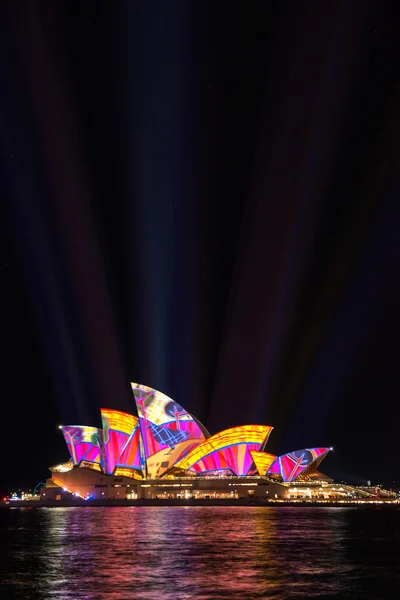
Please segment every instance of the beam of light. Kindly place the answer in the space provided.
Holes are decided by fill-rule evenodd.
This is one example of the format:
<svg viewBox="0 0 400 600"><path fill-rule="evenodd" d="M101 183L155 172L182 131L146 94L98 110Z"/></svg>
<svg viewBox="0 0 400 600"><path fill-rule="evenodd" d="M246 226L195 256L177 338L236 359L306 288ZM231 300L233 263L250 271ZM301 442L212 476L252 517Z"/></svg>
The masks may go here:
<svg viewBox="0 0 400 600"><path fill-rule="evenodd" d="M86 419L93 411L92 404L112 406L116 397L121 407L129 407L129 389L124 382L130 380L124 371L119 350L119 337L94 222L84 157L74 114L65 90L62 69L55 69L56 58L62 61L56 41L52 39L51 52L46 45L48 38L41 30L35 8L30 5L26 19L21 21L18 43L20 51L19 58L26 81L27 94L41 134L34 146L41 157L41 164L38 173L25 173L24 185L19 186L18 175L14 177L15 190L19 197L14 216L22 232L21 219L26 221L27 237L19 240L24 272L33 301L36 318L43 341L48 365L61 415L71 414L71 404L75 403L75 410ZM24 199L29 178L35 191L40 185L47 190L48 203L45 207L33 191Z"/></svg>

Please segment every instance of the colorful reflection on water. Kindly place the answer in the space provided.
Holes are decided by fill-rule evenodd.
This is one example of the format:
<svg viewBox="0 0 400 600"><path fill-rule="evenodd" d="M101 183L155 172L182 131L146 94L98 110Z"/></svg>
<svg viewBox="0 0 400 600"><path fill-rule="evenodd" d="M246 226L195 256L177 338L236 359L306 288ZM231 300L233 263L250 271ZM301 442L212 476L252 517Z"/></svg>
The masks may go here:
<svg viewBox="0 0 400 600"><path fill-rule="evenodd" d="M176 507L122 507L93 508L16 509L1 512L0 588L1 598L72 600L108 599L113 600L245 599L268 598L277 599L298 598L387 598L394 586L400 584L398 561L400 546L400 510L383 510L348 508Z"/></svg>

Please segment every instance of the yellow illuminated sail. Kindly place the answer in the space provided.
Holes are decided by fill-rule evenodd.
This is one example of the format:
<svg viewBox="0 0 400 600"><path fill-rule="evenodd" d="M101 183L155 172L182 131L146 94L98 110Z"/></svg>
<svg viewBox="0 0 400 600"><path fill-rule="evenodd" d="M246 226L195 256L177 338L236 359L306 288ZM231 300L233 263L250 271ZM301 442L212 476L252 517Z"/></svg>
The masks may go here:
<svg viewBox="0 0 400 600"><path fill-rule="evenodd" d="M111 409L107 409L101 408L101 414L103 421L103 423L106 418L109 428L110 429L115 430L130 435L139 419L133 415L123 412Z"/></svg>
<svg viewBox="0 0 400 600"><path fill-rule="evenodd" d="M264 476L273 462L276 459L275 455L263 452L255 451L250 451L251 456L254 462L258 472L260 476Z"/></svg>
<svg viewBox="0 0 400 600"><path fill-rule="evenodd" d="M189 469L193 464L202 459L207 455L218 450L235 444L252 443L256 443L260 446L265 444L273 428L271 426L255 425L244 425L227 429L214 435L207 439L196 447L185 457L181 461L177 462L175 466L184 469Z"/></svg>

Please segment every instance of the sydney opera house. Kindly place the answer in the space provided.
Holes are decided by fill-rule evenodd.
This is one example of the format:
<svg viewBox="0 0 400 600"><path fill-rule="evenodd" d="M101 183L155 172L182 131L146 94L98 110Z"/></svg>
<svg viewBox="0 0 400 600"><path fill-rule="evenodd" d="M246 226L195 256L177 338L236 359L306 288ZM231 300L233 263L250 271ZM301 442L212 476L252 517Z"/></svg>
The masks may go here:
<svg viewBox="0 0 400 600"><path fill-rule="evenodd" d="M138 416L110 409L101 409L102 428L76 425L60 426L70 454L70 461L49 468L52 474L41 494L55 500L61 499L65 493L88 499L114 498L119 499L154 498L199 498L288 497L288 490L307 485L327 486L333 481L318 471L320 463L332 448L322 447L297 450L277 457L265 450L273 427L265 425L245 425L230 428L213 435L192 415L176 402L159 391L143 385L131 383Z"/></svg>

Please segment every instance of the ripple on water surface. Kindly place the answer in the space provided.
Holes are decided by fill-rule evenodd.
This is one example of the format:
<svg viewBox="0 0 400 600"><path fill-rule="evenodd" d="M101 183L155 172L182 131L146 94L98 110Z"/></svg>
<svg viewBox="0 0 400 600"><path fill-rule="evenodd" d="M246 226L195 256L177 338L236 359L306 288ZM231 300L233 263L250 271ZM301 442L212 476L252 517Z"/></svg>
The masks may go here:
<svg viewBox="0 0 400 600"><path fill-rule="evenodd" d="M182 507L129 507L77 508L28 509L1 510L0 589L1 598L72 600L131 600L230 599L345 598L384 599L400 584L398 560L400 549L400 510L381 510L348 508Z"/></svg>

